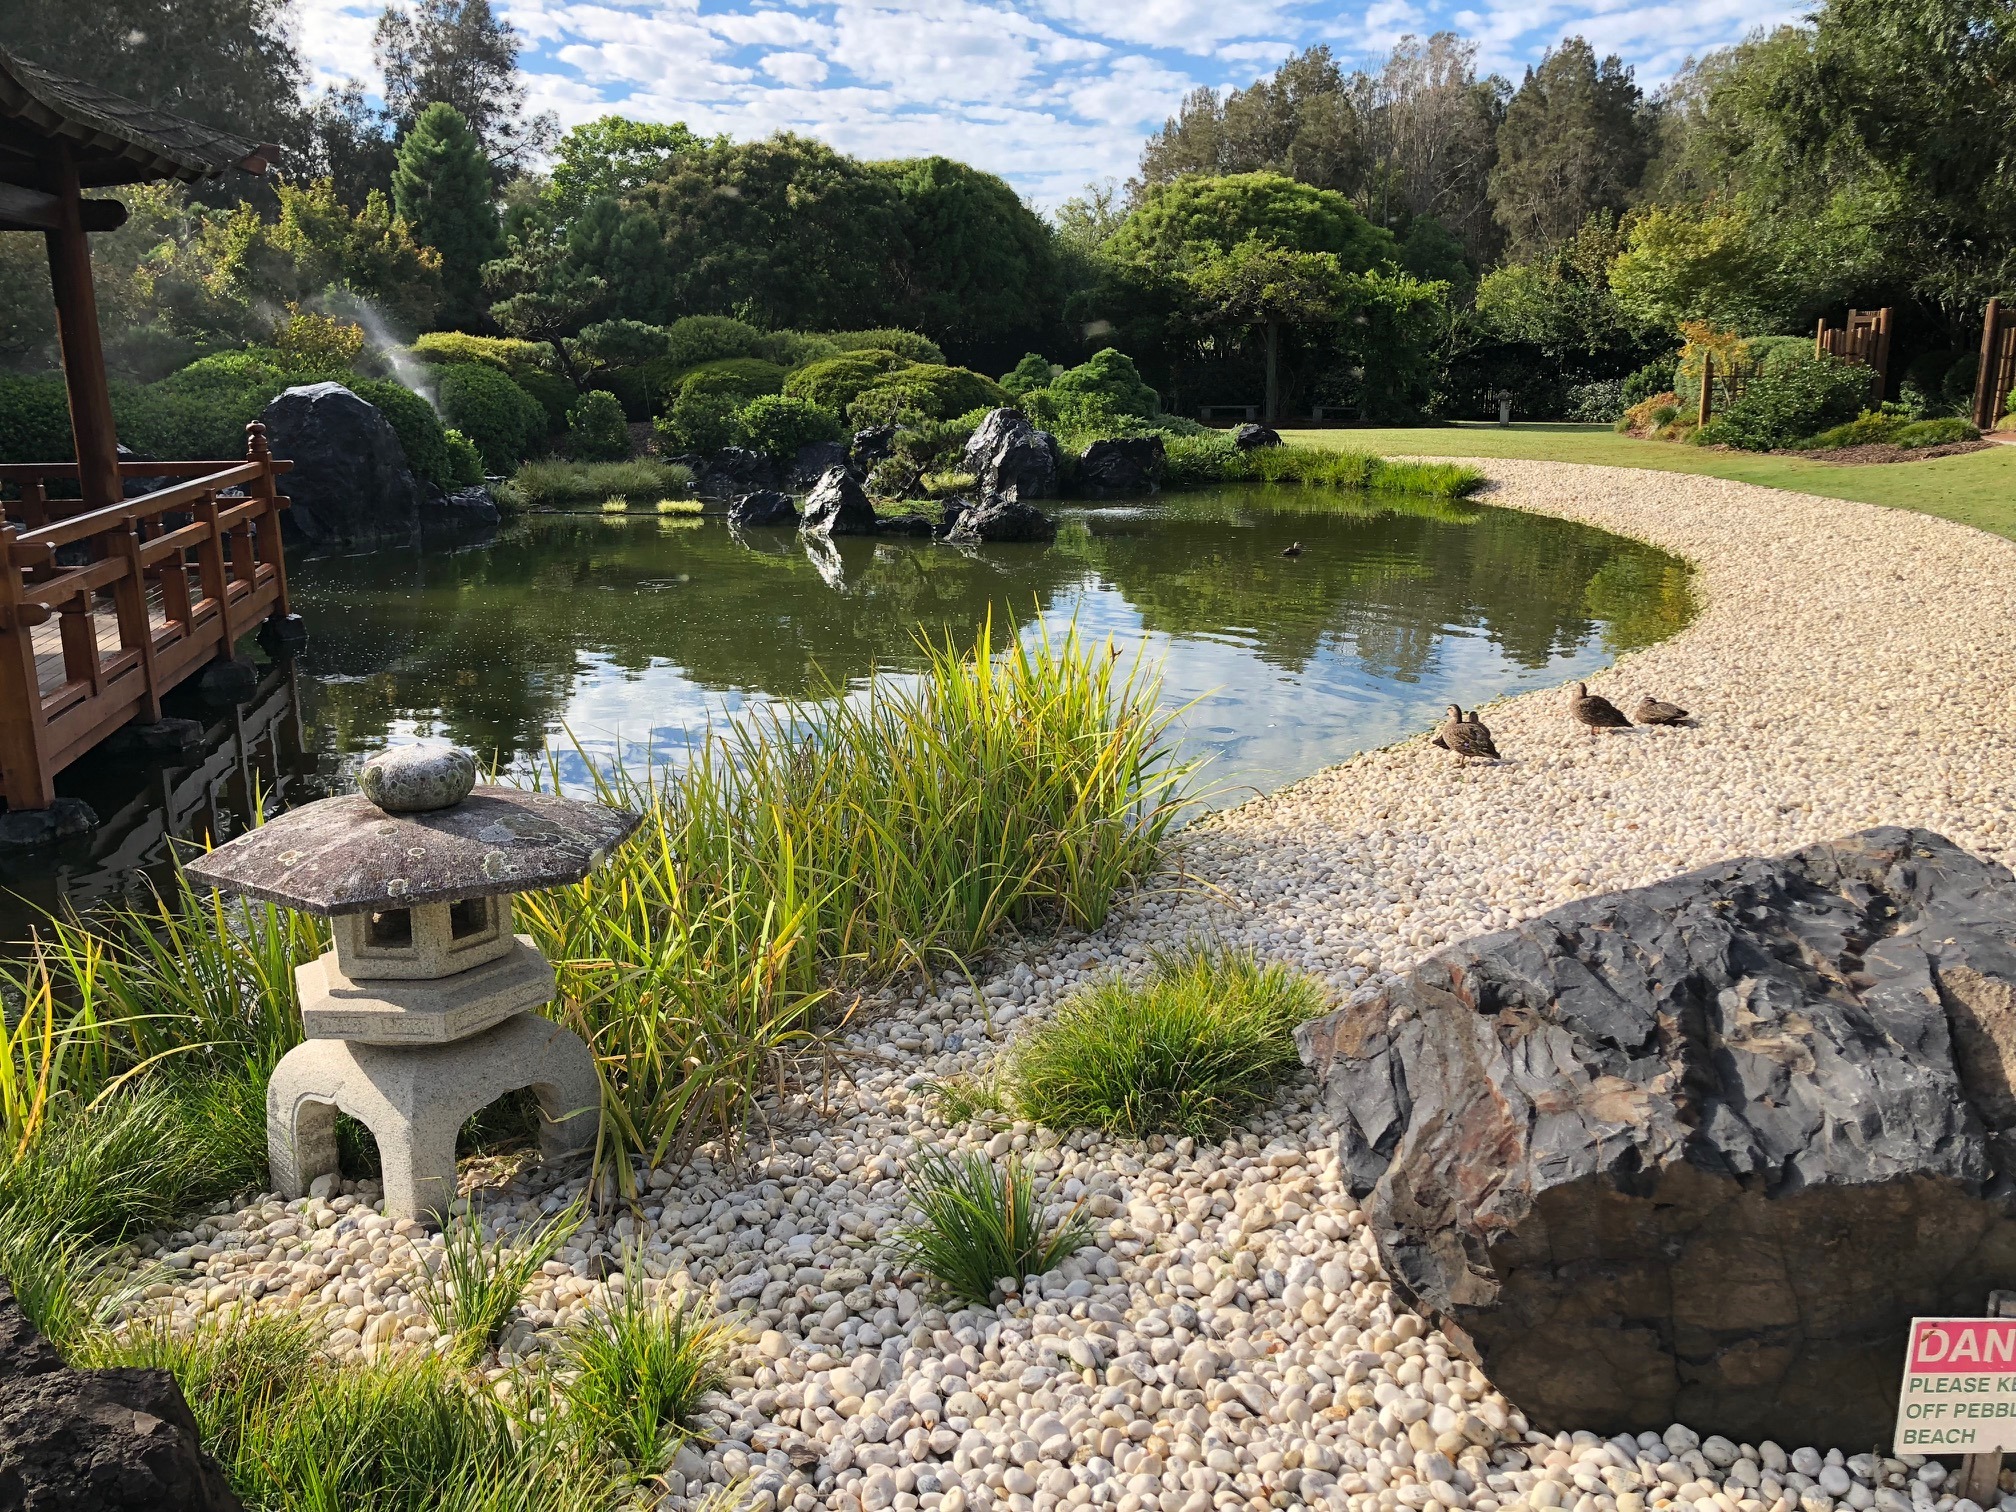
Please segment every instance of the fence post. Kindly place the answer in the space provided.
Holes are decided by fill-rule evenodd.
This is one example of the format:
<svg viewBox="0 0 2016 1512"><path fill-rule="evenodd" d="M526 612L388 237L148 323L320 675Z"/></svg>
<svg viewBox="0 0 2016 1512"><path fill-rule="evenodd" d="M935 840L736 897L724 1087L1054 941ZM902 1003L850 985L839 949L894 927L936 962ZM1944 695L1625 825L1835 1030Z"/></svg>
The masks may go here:
<svg viewBox="0 0 2016 1512"><path fill-rule="evenodd" d="M46 607L22 602L22 575L11 554L12 532L0 523L0 709L21 710L21 718L0 718L0 791L11 809L42 809L54 802L53 777L46 766L40 685L31 632L34 625L49 618Z"/></svg>
<svg viewBox="0 0 2016 1512"><path fill-rule="evenodd" d="M1993 393L1997 374L2000 316L2000 298L1991 298L1987 304L1977 372L1973 418L1976 428L1983 431L1991 429L1998 417L1994 412L2001 397Z"/></svg>
<svg viewBox="0 0 2016 1512"><path fill-rule="evenodd" d="M1701 385L1698 408L1697 426L1704 427L1709 423L1712 412L1712 397L1714 378L1714 365L1712 353L1704 351Z"/></svg>

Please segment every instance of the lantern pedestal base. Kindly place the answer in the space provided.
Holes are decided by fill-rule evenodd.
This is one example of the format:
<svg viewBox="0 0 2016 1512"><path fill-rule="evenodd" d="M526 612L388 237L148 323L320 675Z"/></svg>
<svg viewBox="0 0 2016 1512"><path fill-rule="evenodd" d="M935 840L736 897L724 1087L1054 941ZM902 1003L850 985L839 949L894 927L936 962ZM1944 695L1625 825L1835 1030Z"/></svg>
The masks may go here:
<svg viewBox="0 0 2016 1512"><path fill-rule="evenodd" d="M389 1217L443 1216L456 1194L455 1140L469 1116L508 1092L530 1087L541 1106L541 1148L550 1159L592 1147L600 1122L600 1086L592 1055L577 1035L529 1011L466 1039L438 1045L383 1046L324 1039L304 1041L281 1060L270 1079L267 1098L269 1155L273 1185L285 1198L300 1198L316 1177L338 1171L334 1113L340 1110L367 1125L377 1142L383 1174L385 1214Z"/></svg>

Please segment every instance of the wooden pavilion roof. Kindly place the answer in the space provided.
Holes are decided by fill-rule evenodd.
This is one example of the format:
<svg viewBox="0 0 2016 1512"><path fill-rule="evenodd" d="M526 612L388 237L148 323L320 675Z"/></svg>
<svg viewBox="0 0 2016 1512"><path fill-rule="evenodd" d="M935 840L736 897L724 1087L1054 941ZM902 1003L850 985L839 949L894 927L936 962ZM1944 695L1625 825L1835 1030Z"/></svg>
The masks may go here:
<svg viewBox="0 0 2016 1512"><path fill-rule="evenodd" d="M168 179L194 181L237 168L262 174L279 149L134 102L84 81L57 74L0 50L0 183L36 190L47 189L47 160L55 144L66 144L74 158L80 187L89 188Z"/></svg>

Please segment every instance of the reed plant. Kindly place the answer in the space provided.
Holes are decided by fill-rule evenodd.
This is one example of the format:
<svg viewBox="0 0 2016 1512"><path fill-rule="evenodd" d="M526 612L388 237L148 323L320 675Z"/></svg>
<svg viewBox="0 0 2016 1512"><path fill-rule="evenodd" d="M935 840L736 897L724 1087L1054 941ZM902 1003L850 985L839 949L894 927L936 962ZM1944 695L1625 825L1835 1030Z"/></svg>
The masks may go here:
<svg viewBox="0 0 2016 1512"><path fill-rule="evenodd" d="M524 463L499 493L513 506L554 509L578 508L599 505L613 496L642 503L689 491L694 479L690 469L680 464L669 464L645 457L623 461L598 463L560 460L543 460Z"/></svg>
<svg viewBox="0 0 2016 1512"><path fill-rule="evenodd" d="M1203 486L1222 483L1261 482L1347 490L1408 494L1447 499L1468 497L1486 481L1480 471L1457 463L1388 459L1361 451L1288 445L1239 450L1225 433L1166 437L1165 480L1173 486Z"/></svg>
<svg viewBox="0 0 2016 1512"><path fill-rule="evenodd" d="M998 1302L1007 1289L999 1284L1005 1280L1018 1288L1024 1277L1046 1273L1092 1240L1092 1223L1081 1207L1074 1207L1059 1221L1049 1222L1034 1192L1033 1178L1013 1157L1001 1168L978 1149L952 1154L928 1152L912 1168L913 1201L922 1217L898 1230L890 1247L898 1262L930 1276L954 1297L985 1307Z"/></svg>

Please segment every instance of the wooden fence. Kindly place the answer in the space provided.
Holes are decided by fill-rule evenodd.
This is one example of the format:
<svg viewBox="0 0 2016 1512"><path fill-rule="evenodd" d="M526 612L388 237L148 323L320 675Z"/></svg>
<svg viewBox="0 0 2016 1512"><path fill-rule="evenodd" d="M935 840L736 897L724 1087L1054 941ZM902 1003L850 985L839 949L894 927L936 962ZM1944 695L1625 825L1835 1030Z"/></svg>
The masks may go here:
<svg viewBox="0 0 2016 1512"><path fill-rule="evenodd" d="M2005 306L2000 299L1990 299L1985 315L1974 399L1973 423L1984 432L1996 426L2016 384L2016 306Z"/></svg>
<svg viewBox="0 0 2016 1512"><path fill-rule="evenodd" d="M288 506L275 481L291 464L270 458L262 425L250 426L246 461L120 463L121 476L183 480L87 513L77 501L50 497L50 484L76 482L76 463L0 465L0 564L0 797L12 808L44 808L53 801L55 775L127 722L159 720L161 696L214 661L231 658L237 639L268 616L289 610L279 515Z"/></svg>
<svg viewBox="0 0 2016 1512"><path fill-rule="evenodd" d="M1816 329L1815 356L1830 355L1867 366L1872 370L1870 408L1879 407L1887 392L1888 369L1894 313L1890 306L1875 310L1849 310L1844 325L1830 328L1825 318L1821 317Z"/></svg>

